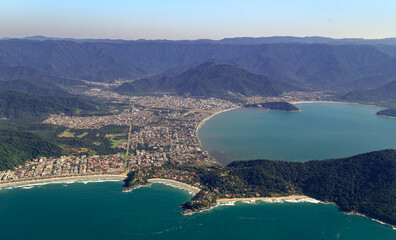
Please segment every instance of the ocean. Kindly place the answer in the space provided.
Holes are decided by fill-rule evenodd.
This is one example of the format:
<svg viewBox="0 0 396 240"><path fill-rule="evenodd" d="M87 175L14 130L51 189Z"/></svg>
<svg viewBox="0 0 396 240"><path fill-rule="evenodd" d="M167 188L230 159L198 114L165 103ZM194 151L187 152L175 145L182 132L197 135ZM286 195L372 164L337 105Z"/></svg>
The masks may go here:
<svg viewBox="0 0 396 240"><path fill-rule="evenodd" d="M291 240L346 239L355 240L389 240L396 239L396 231L389 227L365 217L354 215L347 215L339 211L336 205L313 202L279 201L251 201L224 203L204 212L186 216L182 215L179 205L189 200L192 196L185 190L158 183L136 189L126 193L122 192L122 184L120 180L75 180L46 184L29 184L16 187L5 187L0 190L0 227L1 239L118 239L159 239L163 240L192 239L263 239L274 240L278 239ZM203 146L224 163L238 159L254 159L258 158L279 159L291 161L305 161L309 159L321 159L348 156L357 153L396 147L396 119L376 116L377 107L352 104L317 103L313 104L297 104L302 111L296 112L269 111L261 109L237 109L217 115L210 119L200 128L199 135Z"/></svg>
<svg viewBox="0 0 396 240"><path fill-rule="evenodd" d="M396 231L387 226L363 217L340 213L334 204L330 204L303 202L296 203L279 201L269 202L242 202L226 203L205 212L185 216L180 214L181 210L179 205L189 200L191 196L187 191L158 183L136 189L127 193L122 192L122 181L107 182L106 181L85 181L61 183L0 190L0 225L1 239L55 239L59 240L74 239L118 239L159 239L163 240L192 239L267 239L271 240L280 239L293 239L316 240L320 239L383 240L396 239Z"/></svg>

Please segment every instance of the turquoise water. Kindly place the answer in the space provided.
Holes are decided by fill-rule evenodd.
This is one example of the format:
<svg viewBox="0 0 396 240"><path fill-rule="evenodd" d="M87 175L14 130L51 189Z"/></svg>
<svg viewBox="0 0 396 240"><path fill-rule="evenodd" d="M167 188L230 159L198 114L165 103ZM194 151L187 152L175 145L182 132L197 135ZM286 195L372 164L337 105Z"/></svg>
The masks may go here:
<svg viewBox="0 0 396 240"><path fill-rule="evenodd" d="M302 110L298 112L272 111L260 109L243 108L230 111L217 115L210 119L200 128L198 135L201 140L203 148L209 151L219 162L228 163L235 160L265 159L295 161L320 160L330 158L345 157L360 153L389 148L396 148L396 119L382 116L374 115L381 108L354 104L328 103L308 103L296 105Z"/></svg>
<svg viewBox="0 0 396 240"><path fill-rule="evenodd" d="M251 204L239 202L232 206L223 205L202 213L185 216L181 215L179 205L189 200L191 196L186 191L157 183L149 187L142 187L128 193L122 193L122 181L89 183L89 181L80 181L76 183L67 182L55 184L0 189L0 239L118 239L159 239L163 240L192 239L218 239L319 240L335 239L354 240L396 240L396 231L387 226L360 216L349 216L339 212L336 206L332 204L278 202L274 203L258 202ZM352 154L385 148L396 148L396 119L375 116L378 108L366 106L346 104L324 104L299 104L302 111L295 113L254 109L239 109L218 115L209 120L201 129L199 133L203 146L225 162L235 159L245 159L266 158L299 161L347 156Z"/></svg>
<svg viewBox="0 0 396 240"><path fill-rule="evenodd" d="M104 182L94 183L54 184L25 189L0 190L0 227L1 239L55 239L59 240L68 239L159 239L163 240L192 239L293 239L316 240L321 239L382 240L389 240L396 239L396 232L389 227L363 217L346 215L338 211L336 206L331 204L297 203L267 203L261 202L254 204L236 203L236 206L220 206L206 212L185 216L181 215L179 205L190 199L190 195L185 191L161 184L154 184L150 187L143 187L128 193L122 193L122 182Z"/></svg>

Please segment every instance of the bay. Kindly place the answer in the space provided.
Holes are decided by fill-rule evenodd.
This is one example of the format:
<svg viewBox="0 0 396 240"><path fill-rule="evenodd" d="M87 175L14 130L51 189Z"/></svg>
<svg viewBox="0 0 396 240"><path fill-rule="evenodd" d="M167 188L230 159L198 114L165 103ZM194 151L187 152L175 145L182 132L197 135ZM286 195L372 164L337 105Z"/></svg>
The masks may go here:
<svg viewBox="0 0 396 240"><path fill-rule="evenodd" d="M77 183L65 182L53 184L0 189L0 231L2 239L175 239L302 239L306 240L327 239L391 240L396 238L396 231L390 227L361 216L342 214L335 204L278 202L239 202L221 205L202 213L185 216L181 215L179 205L189 200L192 196L183 190L157 183L136 189L128 193L122 193L122 181L104 182L75 181ZM263 158L296 161L342 157L369 151L396 147L396 119L374 115L380 108L353 104L317 103L313 104L298 104L301 112L268 111L261 109L237 109L217 115L207 121L198 132L203 148L208 150L224 163L234 160Z"/></svg>
<svg viewBox="0 0 396 240"><path fill-rule="evenodd" d="M396 119L374 114L382 108L357 104L335 103L304 103L295 105L302 111L296 112L276 111L270 110L246 108L236 109L216 115L203 124L198 133L203 149L207 151L220 162L225 164L236 160L268 159L273 160L300 161L317 160L346 157L361 153L390 148L396 148Z"/></svg>

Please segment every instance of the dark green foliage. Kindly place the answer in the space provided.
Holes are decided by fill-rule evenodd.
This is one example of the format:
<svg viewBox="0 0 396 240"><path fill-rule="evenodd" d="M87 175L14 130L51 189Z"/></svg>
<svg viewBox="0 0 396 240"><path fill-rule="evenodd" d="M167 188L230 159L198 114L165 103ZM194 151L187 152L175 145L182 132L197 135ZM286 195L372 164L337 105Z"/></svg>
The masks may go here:
<svg viewBox="0 0 396 240"><path fill-rule="evenodd" d="M376 113L378 115L383 115L387 116L396 117L396 109L384 109L386 110L382 110Z"/></svg>
<svg viewBox="0 0 396 240"><path fill-rule="evenodd" d="M248 183L252 188L256 189L258 185L264 185L272 191L284 187L293 187L296 192L300 192L304 194L322 201L334 202L339 206L342 211L355 211L391 224L396 225L396 150L385 150L352 156L348 158L318 161L310 161L305 163L269 161L263 160L240 162L235 162L228 165L232 173Z"/></svg>
<svg viewBox="0 0 396 240"><path fill-rule="evenodd" d="M10 80L12 81L8 81L0 82L0 88L2 89L16 91L42 96L70 96L72 95L62 88L51 82L36 81L22 80Z"/></svg>
<svg viewBox="0 0 396 240"><path fill-rule="evenodd" d="M35 158L39 156L61 156L62 150L58 146L36 135L26 132L17 131L11 130L4 130L0 129L0 170L12 169L16 166L23 165L24 161Z"/></svg>
<svg viewBox="0 0 396 240"><path fill-rule="evenodd" d="M160 167L146 168L132 171L126 182L126 186L137 185L153 176L160 177L179 176L185 178L187 174L190 180L186 181L187 184L195 184L198 180L203 187L201 193L189 202L182 206L188 210L198 211L213 205L213 199L218 198L272 197L299 194L303 194L322 201L336 203L342 211L361 213L390 224L396 225L396 150L384 150L357 155L348 158L303 162L292 162L265 160L239 161L233 162L226 166L220 165L202 165L188 164L176 165L169 163ZM141 173L140 178L137 174Z"/></svg>
<svg viewBox="0 0 396 240"><path fill-rule="evenodd" d="M267 109L275 110L292 111L298 111L299 109L295 106L289 103L285 102L266 102L264 103L251 104L247 104L243 107L261 107Z"/></svg>
<svg viewBox="0 0 396 240"><path fill-rule="evenodd" d="M0 85L5 85L7 81L12 82L7 84L12 86L6 89L12 90L23 91L23 89L10 89L15 88L21 84L17 83L12 83L13 80L26 81L37 84L41 87L51 87L51 88L55 85L65 87L70 87L85 86L86 84L82 81L75 79L66 78L56 75L51 74L47 72L38 70L30 67L22 66L9 66L1 63L0 68ZM35 94L34 91L30 93ZM44 84L49 84L47 86Z"/></svg>
<svg viewBox="0 0 396 240"><path fill-rule="evenodd" d="M249 96L253 95L270 96L277 96L286 91L299 90L299 88L287 83L277 81L268 77L253 74L245 70L239 69L229 65L217 64L213 62L206 62L181 74L173 76L166 76L159 78L144 79L135 81L130 83L125 83L116 89L117 92L123 94L138 94L160 92L166 92L180 95L206 97L221 97L228 96L230 92Z"/></svg>
<svg viewBox="0 0 396 240"><path fill-rule="evenodd" d="M31 95L29 94L11 91L0 90L0 116L8 118L25 117L34 117L47 115L53 113L63 113L70 115L87 112L91 113L100 110L100 105L96 104L89 100L83 98L77 97L42 96Z"/></svg>

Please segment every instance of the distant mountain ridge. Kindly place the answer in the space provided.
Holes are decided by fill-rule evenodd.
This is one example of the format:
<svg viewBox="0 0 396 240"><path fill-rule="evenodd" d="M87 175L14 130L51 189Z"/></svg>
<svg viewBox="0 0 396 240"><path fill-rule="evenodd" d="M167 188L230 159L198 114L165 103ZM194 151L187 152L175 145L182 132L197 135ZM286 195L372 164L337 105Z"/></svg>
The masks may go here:
<svg viewBox="0 0 396 240"><path fill-rule="evenodd" d="M70 40L39 40L17 39L0 40L0 65L15 67L25 66L52 74L59 77L93 81L100 81L111 82L115 80L132 80L144 77L156 75L171 69L183 68L200 64L207 61L215 61L247 70L255 74L264 75L282 81L314 89L342 90L345 84L362 79L369 79L377 76L384 80L379 83L374 82L373 87L378 87L386 82L396 79L396 58L393 57L396 52L394 45L363 45L355 43L333 44L323 43L322 38L310 38L306 41L299 38L267 38L259 39L241 38L239 39L226 39L219 41L205 40L189 41L149 40L127 41L115 40L78 42ZM292 42L293 39L302 42Z"/></svg>
<svg viewBox="0 0 396 240"><path fill-rule="evenodd" d="M119 39L88 39L66 38L51 37L41 36L27 36L29 37L17 38L12 38L8 37L0 39L0 41L3 40L20 39L25 40L48 41L48 40L55 41L73 41L82 43L87 42L142 42L146 41L151 42L178 42L201 43L237 44L239 45L244 44L252 45L257 44L280 43L313 43L336 44L361 44L384 45L396 45L396 38L371 39L357 38L339 38L339 39L327 37L313 36L302 37L288 36L281 36L259 37L242 37L226 38L219 40L206 39L186 40L168 40L160 39L162 40L148 39L131 40Z"/></svg>
<svg viewBox="0 0 396 240"><path fill-rule="evenodd" d="M238 94L246 96L258 95L265 96L278 96L284 92L291 91L301 90L301 89L288 83L275 80L265 76L253 74L245 70L228 65L211 62L206 62L202 64L184 72L178 75L147 79L143 79L121 85L114 90L121 94L144 94L158 92L166 92L180 95L204 97L224 97L233 94Z"/></svg>

